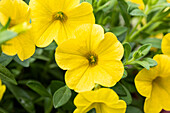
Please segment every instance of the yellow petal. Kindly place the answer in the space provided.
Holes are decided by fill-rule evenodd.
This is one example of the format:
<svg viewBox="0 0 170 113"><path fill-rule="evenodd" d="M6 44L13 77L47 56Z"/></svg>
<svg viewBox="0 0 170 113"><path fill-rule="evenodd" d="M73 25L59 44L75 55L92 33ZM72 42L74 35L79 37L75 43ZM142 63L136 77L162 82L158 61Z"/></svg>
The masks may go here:
<svg viewBox="0 0 170 113"><path fill-rule="evenodd" d="M147 98L146 99L144 105L144 109L145 113L158 113L162 110L161 103L159 100L160 96L164 96L163 95L159 95L158 92L161 90L157 89L159 87L156 86L155 88L155 83L154 86L152 90L151 96Z"/></svg>
<svg viewBox="0 0 170 113"><path fill-rule="evenodd" d="M19 36L16 37L18 41L19 42L16 42L15 46L16 46L18 58L19 57L22 61L29 58L34 54L35 50L35 45L31 38L31 33L32 32L28 31L24 33L19 35Z"/></svg>
<svg viewBox="0 0 170 113"><path fill-rule="evenodd" d="M18 42L17 38L16 37L12 39L6 42L4 42L6 43L1 46L2 48L2 52L10 56L13 56L17 54L17 50L15 46L16 42Z"/></svg>
<svg viewBox="0 0 170 113"><path fill-rule="evenodd" d="M102 41L100 40L104 39L104 32L103 28L99 25L93 24L85 24L76 29L75 33L75 37L83 42L83 45L85 42L85 46L89 52L93 52L98 46L98 44Z"/></svg>
<svg viewBox="0 0 170 113"><path fill-rule="evenodd" d="M58 27L58 31L57 32L54 40L55 40L58 45L62 44L63 42L69 39L75 38L74 31L75 31L74 28L71 27L70 24L62 23L60 23L60 27Z"/></svg>
<svg viewBox="0 0 170 113"><path fill-rule="evenodd" d="M106 61L111 60L121 60L123 56L124 52L124 50L122 44L117 40L116 36L112 33L109 32L105 34L104 37L105 37L100 43L95 51L95 53L99 55L99 59L104 60L108 60Z"/></svg>
<svg viewBox="0 0 170 113"><path fill-rule="evenodd" d="M67 24L69 24L73 29L74 27L74 29L83 24L89 24L87 23L95 24L95 18L94 18L92 5L88 3L83 3L79 5L68 12L67 13L68 17Z"/></svg>
<svg viewBox="0 0 170 113"><path fill-rule="evenodd" d="M85 65L83 66L73 70L68 70L65 75L65 80L68 87L75 90L76 92L80 92L89 91L93 89L95 85L94 81L94 77L92 76L95 76L91 74L91 71L89 66L87 65Z"/></svg>
<svg viewBox="0 0 170 113"><path fill-rule="evenodd" d="M94 67L92 67L92 75L96 76L94 77L95 83L102 85L102 86L111 87L113 86L122 78L124 70L124 67L121 61L102 61L99 59L98 65Z"/></svg>
<svg viewBox="0 0 170 113"><path fill-rule="evenodd" d="M170 44L169 46L170 40L170 33L169 33L163 37L162 44L162 52L165 54L170 55Z"/></svg>
<svg viewBox="0 0 170 113"><path fill-rule="evenodd" d="M0 3L0 12L4 14L6 16L2 16L0 20L4 26L8 20L9 16L11 18L11 22L10 25L14 25L27 21L25 22L29 22L30 18L30 11L28 6L24 1L20 0L1 0Z"/></svg>
<svg viewBox="0 0 170 113"><path fill-rule="evenodd" d="M114 106L112 107L110 107L105 104L98 104L96 107L96 112L99 113L125 113L126 109L126 103L123 101L119 101L119 104L118 104L120 108L114 108Z"/></svg>
<svg viewBox="0 0 170 113"><path fill-rule="evenodd" d="M159 76L162 77L166 77L170 75L170 64L169 66L170 62L170 57L166 55L156 55L156 57L155 55L153 59L157 61L158 64L155 68L157 69L154 69L159 71Z"/></svg>
<svg viewBox="0 0 170 113"><path fill-rule="evenodd" d="M0 101L2 99L4 92L5 94L6 86L4 85L2 85L1 79L0 81Z"/></svg>
<svg viewBox="0 0 170 113"><path fill-rule="evenodd" d="M135 85L138 91L141 95L146 97L150 97L152 89L152 81L158 76L158 72L152 68L150 70L142 69L137 75L135 79Z"/></svg>
<svg viewBox="0 0 170 113"><path fill-rule="evenodd" d="M45 47L49 45L53 40L53 39L57 37L58 29L59 31L60 25L61 23L59 21L55 21L55 22L50 23L46 25L44 25L44 27L40 30L38 34L41 34L39 35L40 36L36 35L37 38L35 40L36 45L39 47Z"/></svg>
<svg viewBox="0 0 170 113"><path fill-rule="evenodd" d="M71 39L67 41L66 41L59 46L58 47L56 50L55 55L55 59L57 63L61 68L66 70L69 69L69 70L72 69L78 68L83 65L88 65L89 61L83 56L88 52L86 48L84 48L84 44L82 42L80 45L80 41L75 39Z"/></svg>
<svg viewBox="0 0 170 113"><path fill-rule="evenodd" d="M126 104L123 100L119 100L119 98L117 94L111 89L105 88L101 88L101 89L93 91L82 92L77 95L74 101L74 102L77 107L77 110L76 108L75 113L78 113L79 110L79 113L85 113L89 111L90 109L95 108L97 112L98 113L124 113L126 109Z"/></svg>
<svg viewBox="0 0 170 113"><path fill-rule="evenodd" d="M169 111L170 111L170 101L166 101L170 99L170 76L162 78L158 78L154 81L153 86L156 93L153 93L154 96L154 94L158 97L156 98L154 99L158 99L160 104L161 104L163 109Z"/></svg>

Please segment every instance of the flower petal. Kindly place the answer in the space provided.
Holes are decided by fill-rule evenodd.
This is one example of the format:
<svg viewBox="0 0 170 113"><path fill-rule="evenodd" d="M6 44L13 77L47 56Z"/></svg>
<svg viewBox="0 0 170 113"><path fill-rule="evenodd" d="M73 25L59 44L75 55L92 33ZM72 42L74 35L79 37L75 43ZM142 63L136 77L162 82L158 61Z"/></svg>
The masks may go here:
<svg viewBox="0 0 170 113"><path fill-rule="evenodd" d="M5 94L6 86L5 85L1 85L0 88L0 100L2 99L4 92Z"/></svg>
<svg viewBox="0 0 170 113"><path fill-rule="evenodd" d="M2 48L2 52L10 56L13 56L17 54L17 50L15 46L14 46L17 42L18 41L16 37L12 39L6 42L4 42L6 43L1 46Z"/></svg>
<svg viewBox="0 0 170 113"><path fill-rule="evenodd" d="M162 42L162 47L161 45L162 49L162 52L165 54L170 55L170 44L169 46L170 40L170 33L168 33L168 34L164 36Z"/></svg>
<svg viewBox="0 0 170 113"><path fill-rule="evenodd" d="M170 98L170 75L169 77L159 78L156 79L153 85L155 86L153 86L156 93L154 94L156 94L159 101L159 104L160 102L164 110L170 111L170 101L168 101Z"/></svg>
<svg viewBox="0 0 170 113"><path fill-rule="evenodd" d="M166 55L156 55L156 57L155 55L153 59L157 61L158 65L157 64L156 68L159 72L159 76L162 77L166 77L170 75L170 64L169 66L170 62L170 57Z"/></svg>
<svg viewBox="0 0 170 113"><path fill-rule="evenodd" d="M42 29L38 32L39 36L37 35L36 34L35 42L38 47L45 47L49 45L53 40L55 38L56 38L59 31L59 29L61 25L62 24L58 21L57 21L47 24L41 28ZM34 25L33 27L35 27Z"/></svg>
<svg viewBox="0 0 170 113"><path fill-rule="evenodd" d="M94 70L93 68L92 72L95 77L95 83L99 84L103 86L110 87L114 86L122 77L124 72L124 67L121 61L109 61L111 60L107 61L101 60L99 58L98 66L94 67Z"/></svg>
<svg viewBox="0 0 170 113"><path fill-rule="evenodd" d="M158 76L158 72L154 70L155 68L153 69L152 67L150 70L142 69L137 75L135 79L135 85L138 91L142 96L149 97L151 96L152 86L152 81Z"/></svg>
<svg viewBox="0 0 170 113"><path fill-rule="evenodd" d="M68 87L75 90L76 92L80 92L89 91L93 89L95 85L94 82L94 77L92 76L95 76L91 74L91 71L89 66L87 65L85 65L83 66L73 70L68 70L65 75L65 80Z"/></svg>
<svg viewBox="0 0 170 113"><path fill-rule="evenodd" d="M24 1L20 0L1 0L0 3L0 12L4 14L4 16L1 16L0 21L4 26L8 20L9 16L11 19L11 23L9 24L14 25L19 24L26 21L27 22L29 22L30 18L30 11L28 6Z"/></svg>
<svg viewBox="0 0 170 113"><path fill-rule="evenodd" d="M68 69L70 70L81 67L83 65L88 65L89 62L88 61L84 56L87 52L87 50L88 49L84 48L84 44L82 43L78 40L74 39L70 39L70 40L64 42L59 46L58 47L56 50L55 55L55 59L57 63L61 68L66 70Z"/></svg>
<svg viewBox="0 0 170 113"><path fill-rule="evenodd" d="M117 40L116 36L112 33L109 32L104 35L105 38L101 41L96 50L95 49L96 54L98 54L100 59L103 60L121 60L123 56L124 52L124 50L122 44Z"/></svg>
<svg viewBox="0 0 170 113"><path fill-rule="evenodd" d="M85 24L83 25L82 25L76 29L75 33L75 37L83 42L85 42L87 50L90 52L92 52L97 48L99 43L100 43L103 38L104 40L104 32L103 28L99 25L95 24Z"/></svg>
<svg viewBox="0 0 170 113"><path fill-rule="evenodd" d="M95 19L93 13L93 9L91 4L84 2L86 3L82 3L68 12L67 13L68 18L67 23L68 24L73 28L74 28L74 29L83 24L89 24L87 23L95 24Z"/></svg>
<svg viewBox="0 0 170 113"><path fill-rule="evenodd" d="M151 95L148 99L147 97L144 104L144 109L145 113L159 113L162 109L162 108L158 99L159 98L158 95L157 95L155 90L153 90Z"/></svg>
<svg viewBox="0 0 170 113"><path fill-rule="evenodd" d="M17 50L17 54L19 58L23 61L23 60L27 59L33 55L35 51L35 45L31 38L33 37L31 37L31 33L32 32L28 31L24 33L19 35L19 36L16 37L18 41L16 42L14 43L16 43L15 46Z"/></svg>

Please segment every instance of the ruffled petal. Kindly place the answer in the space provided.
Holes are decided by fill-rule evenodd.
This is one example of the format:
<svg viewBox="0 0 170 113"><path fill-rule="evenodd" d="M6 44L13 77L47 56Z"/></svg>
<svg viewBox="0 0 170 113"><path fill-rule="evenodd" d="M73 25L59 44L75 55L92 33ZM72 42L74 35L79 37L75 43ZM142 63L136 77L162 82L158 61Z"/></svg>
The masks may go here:
<svg viewBox="0 0 170 113"><path fill-rule="evenodd" d="M114 86L118 81L122 78L124 70L124 67L121 61L101 61L99 57L99 60L98 65L92 68L92 73L95 77L95 83L99 84L103 86L110 87Z"/></svg>
<svg viewBox="0 0 170 113"><path fill-rule="evenodd" d="M75 90L76 92L80 92L89 91L93 89L95 85L94 80L94 75L91 74L91 70L89 66L87 65L85 65L83 66L73 70L68 70L65 75L65 80L68 87Z"/></svg>
<svg viewBox="0 0 170 113"><path fill-rule="evenodd" d="M116 36L112 33L109 32L105 34L104 37L105 37L100 43L95 51L96 55L97 53L99 57L101 60L121 60L123 56L124 52L124 50L122 44L117 40Z"/></svg>
<svg viewBox="0 0 170 113"><path fill-rule="evenodd" d="M2 48L2 52L10 56L13 56L17 54L17 50L15 45L18 41L16 37L6 42L1 46Z"/></svg>
<svg viewBox="0 0 170 113"><path fill-rule="evenodd" d="M170 55L170 44L169 46L170 40L170 33L168 33L168 34L164 36L162 42L162 47L161 45L162 49L162 52L165 54Z"/></svg>
<svg viewBox="0 0 170 113"><path fill-rule="evenodd" d="M82 43L80 44L79 40L73 39L69 39L71 40L66 41L59 46L56 50L55 55L55 59L58 65L63 69L68 70L66 69L72 70L76 68L78 68L82 66L83 65L88 65L89 62L84 55L88 52L86 48L84 48L84 44Z"/></svg>

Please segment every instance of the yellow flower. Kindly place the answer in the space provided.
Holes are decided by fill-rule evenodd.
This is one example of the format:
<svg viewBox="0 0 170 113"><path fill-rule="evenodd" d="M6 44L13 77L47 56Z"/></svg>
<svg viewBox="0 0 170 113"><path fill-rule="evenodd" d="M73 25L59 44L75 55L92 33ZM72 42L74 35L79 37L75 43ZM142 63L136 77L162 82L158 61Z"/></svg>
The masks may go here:
<svg viewBox="0 0 170 113"><path fill-rule="evenodd" d="M162 44L162 52L167 55L170 55L170 33L169 33L163 37Z"/></svg>
<svg viewBox="0 0 170 113"><path fill-rule="evenodd" d="M29 24L30 18L30 11L28 6L24 1L20 0L1 0L0 3L0 23L1 21L2 25L5 25L8 20L8 18L11 18L11 21L9 29L16 25L21 24L25 22L28 22ZM30 57L34 54L35 50L35 45L32 40L32 37L30 29L29 31L28 31L21 33L16 37L8 41L3 45L2 46L2 51L6 54L12 56L17 54L18 56L22 61Z"/></svg>
<svg viewBox="0 0 170 113"><path fill-rule="evenodd" d="M35 33L36 39L35 37L35 42L38 47L44 47L48 46L54 39L56 41L58 45L62 43L64 41L70 38L74 38L74 30L79 26L83 24L91 23L95 23L95 18L94 18L92 6L88 3L84 2L80 4L80 0L32 0L30 1L30 5L32 12L32 17L31 17L34 30L35 28Z"/></svg>
<svg viewBox="0 0 170 113"><path fill-rule="evenodd" d="M124 51L122 44L118 41L115 35L111 33L106 33L104 36L104 31L102 27L98 25L93 25L85 24L87 25L83 25L75 32L76 36L76 39L71 39L62 43L56 50L55 57L58 64L62 69L67 70L65 77L66 83L69 87L69 88L73 89L78 92L86 91L90 91L94 88L95 84L99 84L108 87L114 86L118 81L122 78L124 70L124 67L121 61Z"/></svg>
<svg viewBox="0 0 170 113"><path fill-rule="evenodd" d="M82 92L78 94L75 98L74 103L75 104L77 108L74 112L75 113L86 113L92 109L95 108L96 112L97 113L125 113L126 109L126 104L123 100L119 100L119 98L117 94L111 89L105 88L101 88L101 89L93 91Z"/></svg>
<svg viewBox="0 0 170 113"><path fill-rule="evenodd" d="M145 6L144 5L143 0L129 0L134 3L139 4L139 9L143 10Z"/></svg>
<svg viewBox="0 0 170 113"><path fill-rule="evenodd" d="M144 105L144 109L145 113L158 113L163 109L169 111L170 111L170 74L170 57L169 57L166 55L156 55L153 59L157 61L158 65L154 67L149 70L144 69L140 71L137 75L135 79L135 84L138 91L141 95L146 97L145 103Z"/></svg>
<svg viewBox="0 0 170 113"><path fill-rule="evenodd" d="M168 3L170 3L170 0L167 0Z"/></svg>
<svg viewBox="0 0 170 113"><path fill-rule="evenodd" d="M2 99L4 92L5 94L6 86L4 85L2 85L1 79L0 81L0 101Z"/></svg>

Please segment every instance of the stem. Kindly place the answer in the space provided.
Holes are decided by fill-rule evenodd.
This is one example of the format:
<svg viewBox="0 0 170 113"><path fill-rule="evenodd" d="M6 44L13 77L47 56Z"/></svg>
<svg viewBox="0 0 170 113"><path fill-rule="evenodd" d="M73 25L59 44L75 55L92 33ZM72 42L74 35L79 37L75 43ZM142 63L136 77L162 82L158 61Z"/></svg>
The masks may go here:
<svg viewBox="0 0 170 113"><path fill-rule="evenodd" d="M132 35L129 39L130 42L134 40L136 37L137 36L144 30L150 26L153 22L154 21L151 21L145 25L139 30Z"/></svg>

